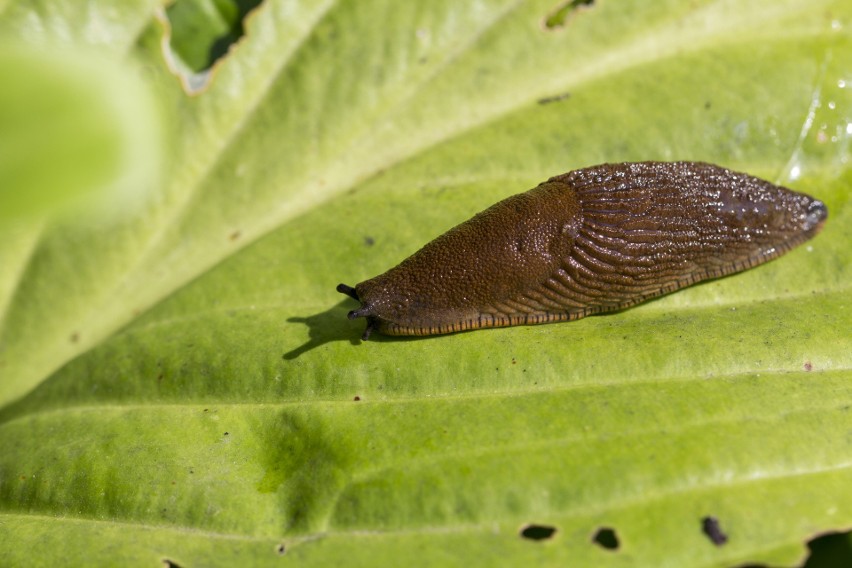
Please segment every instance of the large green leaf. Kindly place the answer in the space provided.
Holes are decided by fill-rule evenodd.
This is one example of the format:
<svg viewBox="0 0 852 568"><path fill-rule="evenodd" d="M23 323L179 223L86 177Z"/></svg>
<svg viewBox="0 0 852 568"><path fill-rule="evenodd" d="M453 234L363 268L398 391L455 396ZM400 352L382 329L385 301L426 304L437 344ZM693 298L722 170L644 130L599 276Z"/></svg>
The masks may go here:
<svg viewBox="0 0 852 568"><path fill-rule="evenodd" d="M323 2L268 0L245 22L246 35L216 67L205 91L189 97L169 70L162 10L154 1L99 0L84 12L65 0L0 0L0 32L38 43L96 46L140 74L169 113L168 174L140 207L103 222L68 219L23 220L0 227L0 562L11 565L88 564L154 565L165 559L183 566L286 562L296 565L434 564L724 566L753 562L792 566L803 559L810 536L852 526L852 307L852 210L847 206L852 174L852 7L846 0L599 2L540 1ZM696 158L743 170L813 194L828 203L831 215L821 236L774 263L625 311L566 324L501 329L422 339L357 340L364 326L344 317L353 304L333 290L338 281L354 284L392 266L425 242L495 201L564 171L602 161ZM701 531L704 517L717 517L729 541L718 547ZM600 526L615 529L619 548L610 551L591 541ZM556 528L550 539L535 541L519 534L529 523Z"/></svg>

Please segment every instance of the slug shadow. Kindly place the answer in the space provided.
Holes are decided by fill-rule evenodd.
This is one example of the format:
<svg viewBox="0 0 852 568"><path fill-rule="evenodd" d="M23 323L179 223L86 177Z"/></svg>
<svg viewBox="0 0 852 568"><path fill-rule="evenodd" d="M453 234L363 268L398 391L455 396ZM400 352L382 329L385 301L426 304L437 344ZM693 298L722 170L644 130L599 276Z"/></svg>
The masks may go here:
<svg viewBox="0 0 852 568"><path fill-rule="evenodd" d="M309 328L309 340L300 346L287 352L281 357L285 360L292 360L313 349L334 341L349 341L351 345L356 346L362 343L361 335L364 331L365 319L351 320L347 316L349 311L359 304L351 300L344 300L328 310L306 317L292 317L287 319L287 323L305 323ZM421 336L385 336L374 332L368 340L372 343L388 343L426 339Z"/></svg>
<svg viewBox="0 0 852 568"><path fill-rule="evenodd" d="M313 349L334 341L348 341L353 345L357 345L361 342L359 329L347 317L350 301L344 300L326 311L304 317L291 317L286 320L290 323L305 323L309 329L309 340L300 346L285 353L282 358L286 360L292 360Z"/></svg>

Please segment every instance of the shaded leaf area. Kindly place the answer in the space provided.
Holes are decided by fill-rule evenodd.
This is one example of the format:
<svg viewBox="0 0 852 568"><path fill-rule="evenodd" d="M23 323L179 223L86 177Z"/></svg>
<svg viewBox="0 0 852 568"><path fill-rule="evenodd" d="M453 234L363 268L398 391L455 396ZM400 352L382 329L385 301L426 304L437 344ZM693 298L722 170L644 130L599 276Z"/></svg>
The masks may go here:
<svg viewBox="0 0 852 568"><path fill-rule="evenodd" d="M197 95L209 86L216 63L224 58L232 48L245 34L244 20L261 4L261 0L180 0L169 5L160 15L161 24L167 29L168 43L166 56L170 68L180 79L187 93L191 95Z"/></svg>
<svg viewBox="0 0 852 568"><path fill-rule="evenodd" d="M805 568L812 568L816 567L827 568L841 568L848 565L852 560L852 532L847 532L843 533L831 533L820 536L807 543L811 553L805 565Z"/></svg>
<svg viewBox="0 0 852 568"><path fill-rule="evenodd" d="M852 379L849 161L852 114L852 41L838 30L849 24L850 8L841 2L669 2L649 7L599 1L574 15L560 32L540 29L554 3L410 3L391 11L383 4L269 2L249 20L246 39L226 59L205 95L188 100L163 65L156 24L143 31L128 58L146 63L162 101L175 106L174 174L144 210L110 228L91 229L68 222L2 229L13 237L0 251L17 269L3 279L10 300L2 321L0 443L0 544L12 563L83 558L146 565L167 560L181 566L281 560L306 565L371 565L402 556L423 565L793 565L805 559L808 538L852 523ZM382 272L443 231L503 197L529 188L549 176L592 163L636 159L703 159L778 181L825 200L831 215L821 236L779 260L737 276L697 286L627 311L566 324L493 330L430 338L358 340L364 324L344 317L354 303L333 290ZM701 527L704 518L717 518L728 540L716 546ZM526 539L521 532L530 525L555 528L549 538ZM594 542L602 527L617 534L617 550Z"/></svg>
<svg viewBox="0 0 852 568"><path fill-rule="evenodd" d="M849 398L849 381L844 373L792 373L767 379L751 376L715 380L636 383L616 389L600 386L518 394L421 400L191 406L95 407L36 414L4 424L3 454L15 467L16 479L4 475L2 500L18 506L6 513L55 514L157 527L165 533L189 526L213 534L244 534L271 541L285 534L290 555L318 547L314 533L347 548L363 534L386 546L415 534L436 546L447 538L483 539L508 553L519 547L517 528L532 520L558 527L564 554L594 557L599 551L587 542L600 522L619 528L623 554L635 554L648 561L680 555L685 560L745 560L756 553L762 561L785 561L785 557L764 556L768 546L787 547L812 527L838 522L849 508L848 441L831 433L831 424L849 420L849 405L815 403L826 392L835 401ZM701 531L701 518L709 512L722 520L731 541L720 550L713 546ZM802 518L762 516L767 500L779 503ZM40 450L11 441L48 436L53 442ZM495 426L488 429L471 427L484 421ZM682 404L685 395L695 401L689 406ZM55 431L61 415L62 432Z"/></svg>
<svg viewBox="0 0 852 568"><path fill-rule="evenodd" d="M244 34L243 19L262 2L258 0L181 0L168 6L166 12L172 28L171 48L192 71L197 72L210 68L218 60L226 55L230 46L236 43Z"/></svg>

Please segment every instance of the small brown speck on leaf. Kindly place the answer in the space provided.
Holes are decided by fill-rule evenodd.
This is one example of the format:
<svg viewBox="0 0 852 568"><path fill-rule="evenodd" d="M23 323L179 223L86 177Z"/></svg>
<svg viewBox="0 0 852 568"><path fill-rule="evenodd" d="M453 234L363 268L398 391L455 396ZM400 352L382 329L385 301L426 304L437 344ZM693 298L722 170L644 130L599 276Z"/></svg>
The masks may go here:
<svg viewBox="0 0 852 568"><path fill-rule="evenodd" d="M538 99L537 104L542 105L549 104L570 98L571 94L566 92L561 94L545 97Z"/></svg>

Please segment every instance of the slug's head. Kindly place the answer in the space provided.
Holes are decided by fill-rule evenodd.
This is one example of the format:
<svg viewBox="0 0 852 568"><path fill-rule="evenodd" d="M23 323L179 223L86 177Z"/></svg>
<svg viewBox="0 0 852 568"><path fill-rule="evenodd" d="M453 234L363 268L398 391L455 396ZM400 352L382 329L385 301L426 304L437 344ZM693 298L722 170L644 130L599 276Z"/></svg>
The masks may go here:
<svg viewBox="0 0 852 568"><path fill-rule="evenodd" d="M360 299L356 289L342 283L337 286L336 290L341 293L346 294L357 301L361 302L361 306L357 309L349 312L347 317L351 320L359 317L363 317L367 318L367 326L362 336L362 340L366 341L374 330L379 329L380 321L374 311L373 307Z"/></svg>
<svg viewBox="0 0 852 568"><path fill-rule="evenodd" d="M823 202L815 199L810 199L806 208L806 212L803 223L803 230L814 235L820 232L828 216L828 210Z"/></svg>
<svg viewBox="0 0 852 568"><path fill-rule="evenodd" d="M426 294L403 284L399 290L388 280L388 275L394 272L390 272L360 283L354 288L343 284L337 285L337 291L347 295L361 303L360 307L348 313L349 319L366 318L367 326L362 336L362 340L367 340L374 331L387 335L413 335L423 334L414 332L422 317L429 317L432 311Z"/></svg>

